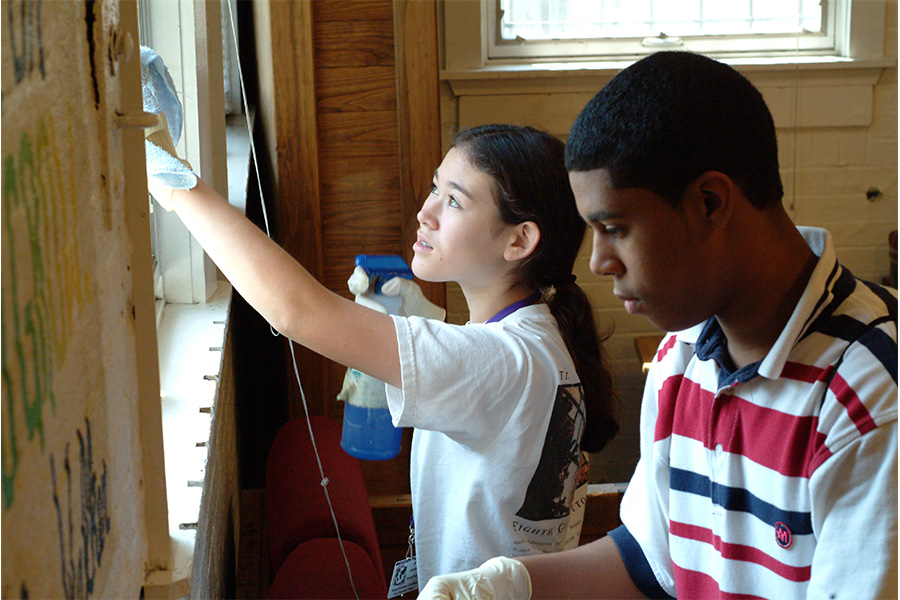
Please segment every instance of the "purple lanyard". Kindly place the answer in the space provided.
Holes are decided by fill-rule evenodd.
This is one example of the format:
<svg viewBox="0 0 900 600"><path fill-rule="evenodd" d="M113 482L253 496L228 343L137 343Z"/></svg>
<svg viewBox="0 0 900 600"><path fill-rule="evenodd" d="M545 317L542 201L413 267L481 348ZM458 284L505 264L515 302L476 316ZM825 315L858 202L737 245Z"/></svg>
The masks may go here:
<svg viewBox="0 0 900 600"><path fill-rule="evenodd" d="M485 322L488 323L497 322L521 308L537 303L542 297L540 293L535 293L535 294L516 302L503 309Z"/></svg>

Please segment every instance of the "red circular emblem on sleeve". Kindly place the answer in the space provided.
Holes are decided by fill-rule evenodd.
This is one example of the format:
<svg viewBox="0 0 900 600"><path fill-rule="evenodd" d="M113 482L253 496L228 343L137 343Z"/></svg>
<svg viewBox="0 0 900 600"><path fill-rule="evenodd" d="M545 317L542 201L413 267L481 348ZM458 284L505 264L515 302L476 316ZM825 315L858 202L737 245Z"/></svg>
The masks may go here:
<svg viewBox="0 0 900 600"><path fill-rule="evenodd" d="M792 533L789 527L780 521L775 524L775 538L778 545L783 548L789 548L792 542Z"/></svg>

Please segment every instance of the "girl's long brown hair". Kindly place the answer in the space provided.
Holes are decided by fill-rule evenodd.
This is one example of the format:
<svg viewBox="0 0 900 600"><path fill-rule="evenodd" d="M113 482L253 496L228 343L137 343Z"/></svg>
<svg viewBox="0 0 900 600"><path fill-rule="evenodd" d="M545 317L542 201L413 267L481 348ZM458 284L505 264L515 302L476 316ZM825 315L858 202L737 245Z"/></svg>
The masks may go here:
<svg viewBox="0 0 900 600"><path fill-rule="evenodd" d="M493 177L497 187L495 194L502 220L510 226L530 220L540 228L541 236L537 246L530 256L521 263L515 274L529 288L540 292L556 320L581 382L586 410L586 425L582 440L582 449L588 452L599 452L619 431L615 416L616 397L611 376L588 298L576 283L572 271L586 231L586 225L578 213L565 166L563 141L534 128L508 125L486 125L461 132L452 145L463 152L475 167Z"/></svg>

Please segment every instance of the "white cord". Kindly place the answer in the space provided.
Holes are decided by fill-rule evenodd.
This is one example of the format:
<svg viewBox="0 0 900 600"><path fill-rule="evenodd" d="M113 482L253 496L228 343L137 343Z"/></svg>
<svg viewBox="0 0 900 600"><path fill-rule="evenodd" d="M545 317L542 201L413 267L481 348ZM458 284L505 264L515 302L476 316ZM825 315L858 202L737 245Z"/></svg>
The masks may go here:
<svg viewBox="0 0 900 600"><path fill-rule="evenodd" d="M292 361L294 374L301 394L302 403L309 433L321 478L321 483L334 525L336 534L344 559L351 587L355 598L359 600L359 595L356 589L348 557L342 539L338 522L327 487L329 480L324 474L324 470L317 447L312 427L306 398L302 385L294 349L294 341L288 340ZM264 224L267 236L271 238L271 235L259 172L258 164L245 89L240 60L237 54L237 34L231 2L226 0L231 28L236 51L237 61L237 67L244 110L247 121L250 142L250 146L259 192ZM277 332L270 325L270 331L277 336Z"/></svg>
<svg viewBox="0 0 900 600"><path fill-rule="evenodd" d="M797 153L799 121L799 108L800 104L799 97L799 82L800 74L799 70L800 48L800 40L802 33L802 16L798 17L799 30L796 36L793 85L792 86L792 116L793 122L791 125L793 132L791 137L792 151L792 158L793 162L791 172L791 194L789 207L792 213L792 218L795 218L797 192ZM802 15L802 4L802 0L797 0L797 6L798 14Z"/></svg>
<svg viewBox="0 0 900 600"><path fill-rule="evenodd" d="M264 223L267 236L271 238L271 234L267 216L266 206L264 201L253 134L245 88L238 48L237 32L230 0L224 0L228 7L229 19L231 27L235 50L235 54L240 85L241 96L244 107L244 112L247 122L250 146L257 183L260 195L260 199Z"/></svg>
<svg viewBox="0 0 900 600"><path fill-rule="evenodd" d="M355 586L349 561L344 546L336 516L330 498L327 486L329 481L325 476L324 471L317 448L311 424L307 403L301 382L294 349L294 341L288 340L292 358L293 368L296 380L300 389L302 402L309 432L310 437L322 479L321 483L332 518L334 524L337 537L344 559L351 587L353 591L355 598L359 600L359 596Z"/></svg>

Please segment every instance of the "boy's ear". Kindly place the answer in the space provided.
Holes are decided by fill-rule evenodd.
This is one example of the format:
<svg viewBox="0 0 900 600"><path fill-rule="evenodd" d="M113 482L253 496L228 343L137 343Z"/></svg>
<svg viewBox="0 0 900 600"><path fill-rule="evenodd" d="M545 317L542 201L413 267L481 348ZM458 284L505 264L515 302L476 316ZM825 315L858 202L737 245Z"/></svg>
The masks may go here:
<svg viewBox="0 0 900 600"><path fill-rule="evenodd" d="M514 236L504 251L504 259L510 262L520 260L529 256L535 249L542 235L539 228L534 222L526 221L515 226L514 232Z"/></svg>
<svg viewBox="0 0 900 600"><path fill-rule="evenodd" d="M694 196L696 208L701 218L714 228L721 228L729 221L740 193L739 188L729 176L717 171L708 171L699 176L689 187L689 192Z"/></svg>

